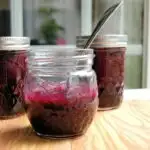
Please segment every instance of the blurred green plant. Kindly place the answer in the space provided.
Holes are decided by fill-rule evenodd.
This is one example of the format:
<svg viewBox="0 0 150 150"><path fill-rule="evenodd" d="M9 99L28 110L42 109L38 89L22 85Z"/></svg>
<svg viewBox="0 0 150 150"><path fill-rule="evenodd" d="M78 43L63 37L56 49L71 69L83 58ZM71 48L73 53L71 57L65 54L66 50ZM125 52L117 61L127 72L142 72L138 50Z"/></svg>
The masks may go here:
<svg viewBox="0 0 150 150"><path fill-rule="evenodd" d="M38 11L43 20L43 21L40 26L40 32L42 37L43 37L47 44L56 44L56 39L58 38L59 34L60 31L64 31L64 28L58 24L56 20L53 16L55 14L59 12L59 10L55 8L51 8L41 7Z"/></svg>

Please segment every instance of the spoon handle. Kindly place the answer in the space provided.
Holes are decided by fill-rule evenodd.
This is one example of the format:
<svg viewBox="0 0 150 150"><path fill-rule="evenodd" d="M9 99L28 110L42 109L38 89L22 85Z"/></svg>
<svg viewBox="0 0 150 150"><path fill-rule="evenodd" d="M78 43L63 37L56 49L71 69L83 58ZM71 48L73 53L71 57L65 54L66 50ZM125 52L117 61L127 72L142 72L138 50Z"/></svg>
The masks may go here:
<svg viewBox="0 0 150 150"><path fill-rule="evenodd" d="M119 7L120 9L121 4L122 6L122 1L120 2L116 4L115 4L105 11L102 17L99 21L95 28L94 27L94 31L93 31L91 36L89 38L84 46L84 49L89 48L91 44L97 35L100 30L107 21L113 14Z"/></svg>

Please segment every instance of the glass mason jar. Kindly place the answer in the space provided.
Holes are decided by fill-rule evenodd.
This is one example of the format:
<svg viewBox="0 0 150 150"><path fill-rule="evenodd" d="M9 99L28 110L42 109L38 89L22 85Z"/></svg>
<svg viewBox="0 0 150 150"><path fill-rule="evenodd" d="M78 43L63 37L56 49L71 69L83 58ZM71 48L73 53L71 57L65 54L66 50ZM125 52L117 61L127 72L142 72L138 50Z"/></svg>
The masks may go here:
<svg viewBox="0 0 150 150"><path fill-rule="evenodd" d="M47 49L41 49L31 50L28 57L28 72L24 87L25 101L25 108L30 122L35 132L40 136L55 138L60 138L71 137L81 135L86 132L94 117L98 107L97 90L97 85L95 72L92 70L93 58L93 50L89 49L57 48L51 48Z"/></svg>
<svg viewBox="0 0 150 150"><path fill-rule="evenodd" d="M108 110L112 109L117 108L121 105L123 98L124 85L125 63L125 54L127 43L127 36L125 35L101 35L96 38L91 46L94 50L95 56L93 67L95 71L97 76L97 80L99 97L99 110ZM77 37L77 47L82 47L85 43L85 42L88 38L88 36L84 36L86 37Z"/></svg>
<svg viewBox="0 0 150 150"><path fill-rule="evenodd" d="M26 52L29 48L30 41L29 38L25 37L0 37L0 118L2 119L6 119L20 114L24 112L23 110L24 110L22 105L23 95L23 81L25 76L26 68L26 61L25 63L26 57Z"/></svg>

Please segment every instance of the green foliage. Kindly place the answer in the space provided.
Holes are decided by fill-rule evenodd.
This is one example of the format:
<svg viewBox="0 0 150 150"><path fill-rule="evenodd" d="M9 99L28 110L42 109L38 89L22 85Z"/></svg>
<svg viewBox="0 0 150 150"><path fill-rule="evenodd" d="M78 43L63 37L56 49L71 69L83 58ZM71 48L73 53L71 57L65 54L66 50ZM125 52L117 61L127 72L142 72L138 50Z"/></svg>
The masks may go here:
<svg viewBox="0 0 150 150"><path fill-rule="evenodd" d="M39 10L39 12L42 16L47 17L51 17L52 19L52 15L59 12L59 10L54 8L49 8L41 7Z"/></svg>
<svg viewBox="0 0 150 150"><path fill-rule="evenodd" d="M43 21L40 26L40 30L41 34L45 41L49 44L55 44L56 42L56 40L59 35L58 36L59 32L60 31L64 31L64 28L59 25L56 20L56 19L53 18L53 16L54 14L59 12L59 10L54 8L47 8L43 7L39 9L39 13L43 19Z"/></svg>

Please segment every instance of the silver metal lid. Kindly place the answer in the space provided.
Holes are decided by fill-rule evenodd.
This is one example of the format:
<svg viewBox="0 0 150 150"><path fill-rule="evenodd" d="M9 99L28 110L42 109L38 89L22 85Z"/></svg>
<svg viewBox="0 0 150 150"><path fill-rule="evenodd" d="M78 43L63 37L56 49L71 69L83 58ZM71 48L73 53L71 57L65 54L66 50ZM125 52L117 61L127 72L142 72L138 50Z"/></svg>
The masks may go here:
<svg viewBox="0 0 150 150"><path fill-rule="evenodd" d="M30 43L30 38L26 37L0 37L0 50L25 50L29 49Z"/></svg>
<svg viewBox="0 0 150 150"><path fill-rule="evenodd" d="M127 45L127 35L113 34L109 34L107 35L101 35L97 36L97 37L93 42L91 45L92 48L96 48L109 47L126 47ZM90 36L77 36L76 41L77 48L78 47L83 47L83 46L86 42L89 37Z"/></svg>

